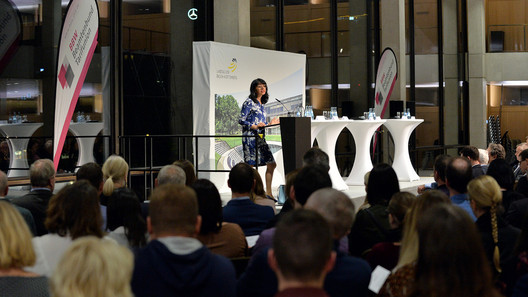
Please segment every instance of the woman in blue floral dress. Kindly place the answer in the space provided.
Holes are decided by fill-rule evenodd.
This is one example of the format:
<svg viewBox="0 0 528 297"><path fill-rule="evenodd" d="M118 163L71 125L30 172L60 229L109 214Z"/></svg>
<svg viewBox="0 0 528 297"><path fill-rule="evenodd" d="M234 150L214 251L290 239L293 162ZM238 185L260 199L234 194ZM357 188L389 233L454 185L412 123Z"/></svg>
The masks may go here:
<svg viewBox="0 0 528 297"><path fill-rule="evenodd" d="M268 145L263 137L260 136L264 134L264 128L268 125L277 124L279 119L273 119L269 124L266 120L266 114L264 110L264 105L268 102L269 96L267 90L267 84L263 79L257 78L251 84L249 97L242 105L239 123L242 127L242 134L250 137L243 137L242 142L245 162L254 166L256 165L256 157L258 149L258 166L267 165L266 176L266 194L273 198L271 186L274 169L276 168L276 163L270 150ZM260 135L256 138L254 137Z"/></svg>

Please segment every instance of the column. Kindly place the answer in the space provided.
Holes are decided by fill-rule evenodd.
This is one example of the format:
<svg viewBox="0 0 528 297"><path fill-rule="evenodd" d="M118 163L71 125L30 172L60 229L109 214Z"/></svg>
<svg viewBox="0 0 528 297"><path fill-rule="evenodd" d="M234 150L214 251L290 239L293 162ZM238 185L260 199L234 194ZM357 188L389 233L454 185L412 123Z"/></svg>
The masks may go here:
<svg viewBox="0 0 528 297"><path fill-rule="evenodd" d="M445 85L444 92L444 106L438 106L444 109L444 144L457 144L459 131L458 120L458 92L459 86L457 68L458 63L457 58L457 37L458 33L457 28L457 5L456 0L445 0L442 2L443 30L443 39L444 79Z"/></svg>
<svg viewBox="0 0 528 297"><path fill-rule="evenodd" d="M250 46L250 1L234 0L214 0L214 37L215 41L225 43L246 46Z"/></svg>

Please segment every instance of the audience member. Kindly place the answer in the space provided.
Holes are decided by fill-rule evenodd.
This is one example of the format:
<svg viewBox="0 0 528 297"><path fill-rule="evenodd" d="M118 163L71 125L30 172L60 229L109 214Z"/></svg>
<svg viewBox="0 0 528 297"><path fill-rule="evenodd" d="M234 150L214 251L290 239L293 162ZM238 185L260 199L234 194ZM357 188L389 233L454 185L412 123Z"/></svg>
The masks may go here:
<svg viewBox="0 0 528 297"><path fill-rule="evenodd" d="M314 296L329 297L323 289L325 277L333 268L336 255L332 250L332 235L328 224L323 217L314 211L302 210L295 210L289 214L278 224L273 241L273 248L268 251L268 261L278 280L278 292L274 297Z"/></svg>
<svg viewBox="0 0 528 297"><path fill-rule="evenodd" d="M410 264L415 263L418 257L418 238L417 225L419 220L426 211L434 206L441 204L449 204L451 203L447 195L440 191L436 190L431 190L417 197L405 216L402 241L398 261L396 267L398 269Z"/></svg>
<svg viewBox="0 0 528 297"><path fill-rule="evenodd" d="M526 197L528 197L528 175L526 174L528 170L528 149L523 151L519 154L521 160L519 164L521 173L523 174L518 180L516 191L522 194Z"/></svg>
<svg viewBox="0 0 528 297"><path fill-rule="evenodd" d="M502 213L507 212L511 204L516 201L525 198L523 195L517 192L513 191L513 188L515 181L514 175L508 162L504 159L496 159L490 163L487 174L495 179L501 189L502 197L502 205L500 211Z"/></svg>
<svg viewBox="0 0 528 297"><path fill-rule="evenodd" d="M478 149L479 153L479 161L481 165L485 172L487 171L488 166L489 162L489 158L488 153L486 149L482 149L480 148Z"/></svg>
<svg viewBox="0 0 528 297"><path fill-rule="evenodd" d="M30 211L22 207L12 204L22 216L24 220L28 226L33 236L37 234L35 222L32 215ZM10 203L12 202L6 198L7 195L9 190L8 183L8 179L6 174L2 171L0 171L0 201L4 201Z"/></svg>
<svg viewBox="0 0 528 297"><path fill-rule="evenodd" d="M522 159L520 155L520 153L524 150L528 149L528 143L524 142L519 144L516 147L515 158L516 156L515 162L513 165L513 170L514 176L516 181L520 179L522 176L526 174L526 172L522 172L521 167L521 163ZM524 168L524 171L526 171L526 168Z"/></svg>
<svg viewBox="0 0 528 297"><path fill-rule="evenodd" d="M151 296L163 297L168 296L221 296L231 297L236 295L235 290L236 286L235 271L229 260L222 256L211 253L195 236L200 232L201 218L198 213L198 205L195 191L186 186L166 184L156 188L150 198L149 216L146 221L151 240L146 247L142 249L136 254L134 270L132 280L132 289L136 297Z"/></svg>
<svg viewBox="0 0 528 297"><path fill-rule="evenodd" d="M473 178L483 175L486 173L482 166L481 165L479 159L479 152L477 148L473 146L467 146L463 148L462 148L460 152L460 156L467 158L470 162L472 167L472 174Z"/></svg>
<svg viewBox="0 0 528 297"><path fill-rule="evenodd" d="M463 157L455 157L450 160L446 169L446 184L449 190L452 203L464 209L470 216L476 222L476 218L472 211L466 194L467 190L467 186L472 178L472 174L471 165L468 159Z"/></svg>
<svg viewBox="0 0 528 297"><path fill-rule="evenodd" d="M337 256L335 266L328 274L324 283L324 288L331 297L342 296L368 296L368 291L367 289L370 278L370 267L364 260L350 256L338 249L340 239L346 236L353 221L354 217L354 206L350 199L346 194L331 188L318 189L313 193L305 204L304 208L316 211L323 216L330 227L334 244L333 249ZM253 255L253 256L245 272L239 280L237 285L237 289L238 296L249 296L256 297L273 296L277 290L277 279L270 268L267 262L268 249L271 245ZM289 223L282 220L278 223L288 225Z"/></svg>
<svg viewBox="0 0 528 297"><path fill-rule="evenodd" d="M232 198L223 209L223 213L224 221L238 224L244 232L245 236L259 235L266 226L268 222L274 215L274 210L269 207L255 204L250 199L250 193L255 185L255 180L253 177L253 168L249 165L245 163L239 163L232 168L229 174L228 185L231 189L232 193Z"/></svg>
<svg viewBox="0 0 528 297"><path fill-rule="evenodd" d="M276 213L275 204L275 200L272 198L266 195L261 177L257 170L253 169L253 176L255 181L255 185L251 192L250 193L250 200L254 203L259 205L268 206L272 207L272 208Z"/></svg>
<svg viewBox="0 0 528 297"><path fill-rule="evenodd" d="M107 236L113 239L119 244L129 248L130 249L141 247L146 245L146 236L147 230L146 223L141 214L141 208L139 200L134 191L128 188L121 188L114 191L108 202L108 229L110 232Z"/></svg>
<svg viewBox="0 0 528 297"><path fill-rule="evenodd" d="M329 171L330 169L329 161L329 157L327 153L322 150L318 147L311 147L303 156L303 167L310 166L321 166L324 170Z"/></svg>
<svg viewBox="0 0 528 297"><path fill-rule="evenodd" d="M489 163L498 158L499 159L505 159L506 153L504 148L501 144L491 143L490 143L487 148L488 156Z"/></svg>
<svg viewBox="0 0 528 297"><path fill-rule="evenodd" d="M133 254L125 248L118 245L110 241L100 239L90 236L76 240L68 249L58 264L56 269L53 274L50 284L52 293L54 297L83 297L106 296L133 297L130 284L133 267Z"/></svg>
<svg viewBox="0 0 528 297"><path fill-rule="evenodd" d="M236 224L223 222L222 203L219 192L214 184L208 180L204 179L199 179L190 186L195 190L197 197L199 211L202 221L200 231L197 237L200 242L209 248L211 252L230 258L243 257L247 255L248 249L248 245L244 234L241 228Z"/></svg>
<svg viewBox="0 0 528 297"><path fill-rule="evenodd" d="M107 159L103 165L102 169L104 181L103 190L103 195L101 198L101 204L107 207L108 199L111 195L115 189L121 188L126 186L128 171L129 167L126 161L121 157L117 155L111 155Z"/></svg>
<svg viewBox="0 0 528 297"><path fill-rule="evenodd" d="M386 241L389 233L390 227L386 208L392 195L400 191L397 175L390 165L382 163L374 166L370 173L367 188L366 199L370 207L360 210L357 214L355 222L348 237L350 253L355 256L361 256L373 246L377 243Z"/></svg>
<svg viewBox="0 0 528 297"><path fill-rule="evenodd" d="M50 199L45 226L50 233L42 236L33 238L33 244L37 257L37 261L33 267L28 268L30 271L50 277L61 257L74 240L83 236L87 236L92 235L100 238L104 235L101 229L102 219L99 206L97 192L93 186L87 181L82 180L66 186Z"/></svg>
<svg viewBox="0 0 528 297"><path fill-rule="evenodd" d="M104 184L103 179L103 175L101 167L97 163L91 162L82 165L76 173L76 180L80 180L85 179L89 181L92 186L97 190L99 198L102 193ZM101 213L103 220L103 224L102 229L106 231L107 225L107 209L105 205L100 204Z"/></svg>
<svg viewBox="0 0 528 297"><path fill-rule="evenodd" d="M433 167L433 171L435 183L419 186L417 191L419 195L420 194L424 193L425 190L432 189L436 189L441 191L449 197L449 190L446 185L445 180L445 174L448 162L449 162L450 158L448 155L438 155L435 159Z"/></svg>
<svg viewBox="0 0 528 297"><path fill-rule="evenodd" d="M311 194L320 189L324 188L331 187L332 183L328 172L319 166L308 166L302 168L296 175L289 192L289 197L293 209L303 207ZM275 227L271 227L262 232L252 249L252 253L255 254L263 249L271 246L273 235L275 231ZM283 211L273 219L280 221L281 217L287 213Z"/></svg>
<svg viewBox="0 0 528 297"><path fill-rule="evenodd" d="M490 269L486 262L480 238L475 226L465 211L458 207L447 204L435 206L424 213L419 219L417 224L419 243L419 250L416 262L405 265L390 276L385 283L378 296L455 296L476 297L501 296L493 287Z"/></svg>
<svg viewBox="0 0 528 297"><path fill-rule="evenodd" d="M155 186L160 186L168 183L176 185L186 185L186 174L184 170L180 167L175 165L164 165L159 172L155 180Z"/></svg>
<svg viewBox="0 0 528 297"><path fill-rule="evenodd" d="M520 227L521 232L519 236L515 245L514 254L516 257L516 277L523 279L523 276L528 275L528 215L522 221ZM528 290L526 290L524 294L528 294ZM517 281L517 287L520 285Z"/></svg>
<svg viewBox="0 0 528 297"><path fill-rule="evenodd" d="M520 230L510 225L497 214L497 210L500 205L502 198L502 194L499 186L495 180L491 177L486 175L478 178L472 181L468 184L468 195L473 212L477 218L476 225L481 236L485 253L495 275L503 285L506 285L506 290L511 293L514 283L513 284L516 259L514 252L514 245L520 233ZM495 161L491 163L490 167Z"/></svg>
<svg viewBox="0 0 528 297"><path fill-rule="evenodd" d="M35 222L36 228L36 235L39 236L49 233L44 224L46 217L46 211L55 186L55 171L53 162L48 159L39 159L30 166L30 177L31 189L29 193L21 197L12 199L13 203L30 211Z"/></svg>
<svg viewBox="0 0 528 297"><path fill-rule="evenodd" d="M4 140L5 141L0 141L0 171L2 171L7 174L10 166L10 155L8 142Z"/></svg>
<svg viewBox="0 0 528 297"><path fill-rule="evenodd" d="M45 297L49 296L48 289L48 282L47 278L24 270L24 267L34 265L36 258L31 241L31 234L20 214L10 203L4 201L0 201L0 239L0 296L24 297L27 296Z"/></svg>
<svg viewBox="0 0 528 297"><path fill-rule="evenodd" d="M375 244L372 248L370 252L366 255L366 259L369 263L372 269L375 269L378 265L383 267L388 270L395 268L398 262L402 237L402 232L405 215L411 207L416 197L412 194L408 192L398 192L392 196L387 209L391 231L389 231L388 241Z"/></svg>
<svg viewBox="0 0 528 297"><path fill-rule="evenodd" d="M195 173L195 169L193 165L190 161L186 160L178 160L172 163L175 165L183 169L185 173L186 177L186 181L184 185L189 186L196 181L197 178Z"/></svg>
<svg viewBox="0 0 528 297"><path fill-rule="evenodd" d="M286 176L285 181L284 193L286 197L285 201L279 213L272 218L267 224L266 229L273 228L283 215L290 211L294 209L294 203L291 197L292 187L293 189L293 184L301 168L290 171Z"/></svg>

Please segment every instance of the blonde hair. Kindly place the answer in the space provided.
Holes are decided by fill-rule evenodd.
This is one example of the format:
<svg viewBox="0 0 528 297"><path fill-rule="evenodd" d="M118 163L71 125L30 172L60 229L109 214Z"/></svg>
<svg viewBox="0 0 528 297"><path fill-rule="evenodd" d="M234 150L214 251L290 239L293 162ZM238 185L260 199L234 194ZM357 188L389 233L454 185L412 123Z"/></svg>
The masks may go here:
<svg viewBox="0 0 528 297"><path fill-rule="evenodd" d="M36 256L33 249L32 240L32 236L26 222L24 220L16 208L9 203L4 201L0 201L0 269L19 268L29 266L33 266L36 260Z"/></svg>
<svg viewBox="0 0 528 297"><path fill-rule="evenodd" d="M79 297L90 296L103 296L132 297L133 295L131 291L130 284L133 268L133 258L132 254L128 249L108 240L102 240L92 236L88 236L75 240L65 253L58 264L50 281L52 296L58 297L73 296Z"/></svg>
<svg viewBox="0 0 528 297"><path fill-rule="evenodd" d="M493 261L496 271L500 273L502 270L500 266L500 252L498 246L497 207L502 201L502 193L499 185L493 177L487 175L483 175L472 180L468 185L468 195L469 199L475 202L476 207L485 211L489 211L491 216L492 234L495 247L493 257Z"/></svg>
<svg viewBox="0 0 528 297"><path fill-rule="evenodd" d="M416 261L418 257L419 245L419 241L417 229L417 222L425 211L435 205L446 203L447 204L451 203L447 195L437 190L430 190L419 196L413 201L412 205L405 215L403 223L403 235L398 262L396 269Z"/></svg>
<svg viewBox="0 0 528 297"><path fill-rule="evenodd" d="M118 182L122 182L126 181L126 175L127 177L129 167L126 161L121 157L117 155L111 155L105 162L102 167L103 177L105 181L103 188L103 194L107 196L111 195L114 189L114 183Z"/></svg>

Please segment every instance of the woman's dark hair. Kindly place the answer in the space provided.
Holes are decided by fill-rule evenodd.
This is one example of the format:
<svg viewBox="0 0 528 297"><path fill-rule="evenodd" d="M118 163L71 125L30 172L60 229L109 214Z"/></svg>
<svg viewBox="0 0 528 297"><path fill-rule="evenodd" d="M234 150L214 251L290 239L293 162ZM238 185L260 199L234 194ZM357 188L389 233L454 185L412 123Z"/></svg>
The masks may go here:
<svg viewBox="0 0 528 297"><path fill-rule="evenodd" d="M110 198L109 197L107 208L107 226L108 230L112 231L121 226L123 226L125 230L125 234L131 247L141 247L147 244L145 235L147 231L146 224L141 214L141 206L138 197L132 189L126 188L121 188L115 190Z"/></svg>
<svg viewBox="0 0 528 297"><path fill-rule="evenodd" d="M385 163L381 163L374 166L370 173L368 181L366 198L369 204L372 205L384 204L387 205L391 198L394 194L400 191L397 175L391 166Z"/></svg>
<svg viewBox="0 0 528 297"><path fill-rule="evenodd" d="M183 169L186 175L186 181L185 186L190 186L195 182L197 178L196 179L195 169L193 165L190 161L184 159L182 160L178 160L172 163L175 165Z"/></svg>
<svg viewBox="0 0 528 297"><path fill-rule="evenodd" d="M261 84L265 85L266 89L266 93L261 97L261 104L265 104L267 103L269 98L268 91L267 83L262 79L260 78L256 78L258 79L253 80L250 87L250 93L249 98L251 98L256 104L257 100L256 87L260 84Z"/></svg>
<svg viewBox="0 0 528 297"><path fill-rule="evenodd" d="M215 185L211 181L204 179L199 179L190 186L196 191L196 193L198 202L199 212L202 218L202 222L200 232L200 234L205 235L211 233L218 233L221 229L223 220L222 205L220 195Z"/></svg>
<svg viewBox="0 0 528 297"><path fill-rule="evenodd" d="M69 235L73 240L80 237L91 235L99 238L103 237L102 226L103 219L101 215L97 190L86 180L82 180L66 186L50 199L47 211L47 216L45 222L46 229L51 233L55 233L63 237Z"/></svg>
<svg viewBox="0 0 528 297"><path fill-rule="evenodd" d="M474 223L466 212L458 206L446 204L435 205L419 218L417 226L419 241L419 250L416 268L416 277L414 289L411 296L466 296L470 297L485 296L497 296L498 292L494 290L490 268L485 256L481 238Z"/></svg>
<svg viewBox="0 0 528 297"><path fill-rule="evenodd" d="M511 167L505 159L494 159L489 165L486 174L494 178L497 182L501 188L508 190L512 190L515 182L515 177Z"/></svg>

